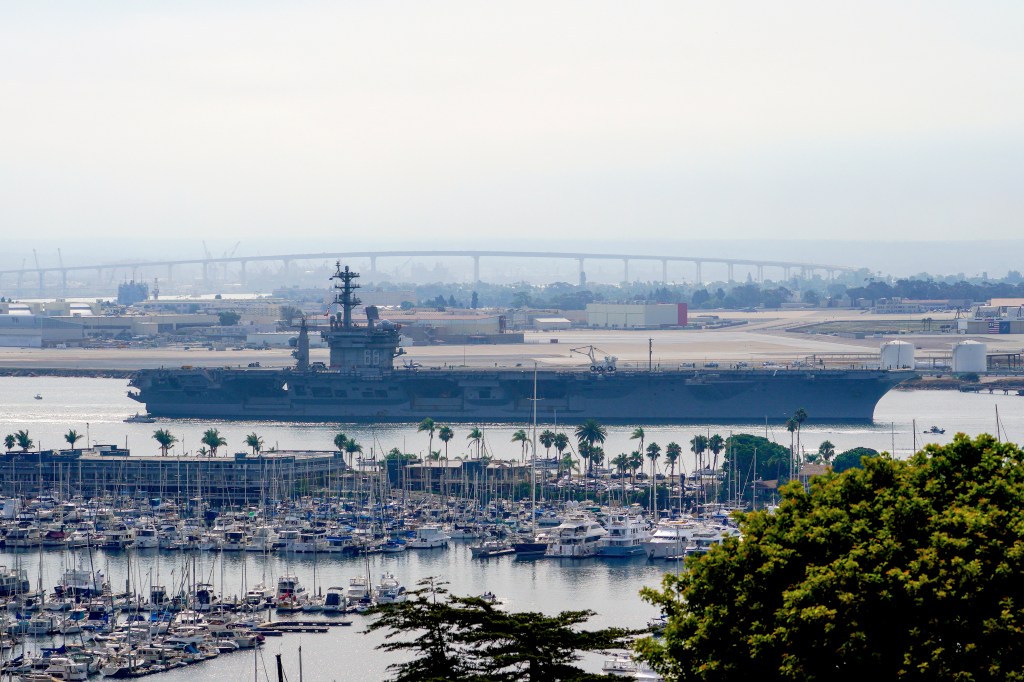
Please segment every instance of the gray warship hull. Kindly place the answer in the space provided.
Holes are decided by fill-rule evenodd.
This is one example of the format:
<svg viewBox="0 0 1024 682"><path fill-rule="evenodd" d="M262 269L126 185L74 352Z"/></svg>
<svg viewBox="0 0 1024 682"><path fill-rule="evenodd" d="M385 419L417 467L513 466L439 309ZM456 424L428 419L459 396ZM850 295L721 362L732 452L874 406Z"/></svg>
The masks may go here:
<svg viewBox="0 0 1024 682"><path fill-rule="evenodd" d="M913 376L913 372L874 370L694 370L606 373L520 369L464 370L402 369L376 374L305 370L185 368L138 371L132 378L130 395L154 415L175 418L351 422L416 422L428 417L441 421L471 423L528 423L532 417L535 380L538 422L576 423L592 418L608 423L780 422L802 407L814 422L871 422L877 402L895 385Z"/></svg>

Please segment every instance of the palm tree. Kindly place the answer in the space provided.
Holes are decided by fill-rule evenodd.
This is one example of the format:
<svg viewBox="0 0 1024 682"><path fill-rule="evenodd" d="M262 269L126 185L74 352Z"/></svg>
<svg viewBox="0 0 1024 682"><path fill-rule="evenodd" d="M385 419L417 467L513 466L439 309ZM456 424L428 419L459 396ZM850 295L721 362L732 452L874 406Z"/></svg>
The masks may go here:
<svg viewBox="0 0 1024 682"><path fill-rule="evenodd" d="M255 432L246 435L245 442L248 447L252 448L254 456L259 454L262 449L264 444L264 440L258 436Z"/></svg>
<svg viewBox="0 0 1024 682"><path fill-rule="evenodd" d="M442 426L438 432L438 438L444 443L445 453L445 460L448 461L448 443L454 436L454 431L448 426Z"/></svg>
<svg viewBox="0 0 1024 682"><path fill-rule="evenodd" d="M162 456L167 456L169 451L177 441L178 439L166 429L158 429L153 434L152 438L158 442Z"/></svg>
<svg viewBox="0 0 1024 682"><path fill-rule="evenodd" d="M68 431L68 433L64 435L64 438L68 443L73 450L75 446L75 443L83 437L83 436L73 429Z"/></svg>
<svg viewBox="0 0 1024 682"><path fill-rule="evenodd" d="M428 453L428 458L433 456L432 442L436 428L436 425L433 419L428 417L422 420L417 427L418 432L428 432L429 436Z"/></svg>
<svg viewBox="0 0 1024 682"><path fill-rule="evenodd" d="M361 454L363 450L362 446L354 439L346 439L344 446L344 450L349 456L349 466L354 468L354 457L356 453Z"/></svg>
<svg viewBox="0 0 1024 682"><path fill-rule="evenodd" d="M29 437L29 432L26 430L20 430L15 432L14 436L17 446L21 448L25 452L31 449L35 442Z"/></svg>
<svg viewBox="0 0 1024 682"><path fill-rule="evenodd" d="M596 444L602 444L606 441L607 433L606 428L594 419L588 419L582 424L576 427L575 433L581 449L580 453L582 457L582 446L584 442L591 448ZM588 467L587 474L592 473L592 462L588 461Z"/></svg>
<svg viewBox="0 0 1024 682"><path fill-rule="evenodd" d="M794 469L794 465L796 453L795 446L795 435L794 435L798 428L798 423L794 417L787 420L785 427L790 434L791 438L789 477L793 479Z"/></svg>
<svg viewBox="0 0 1024 682"><path fill-rule="evenodd" d="M15 436L11 434L7 434L4 439L4 443L7 451L11 450L15 447L16 440Z"/></svg>
<svg viewBox="0 0 1024 682"><path fill-rule="evenodd" d="M519 442L521 445L521 460L525 462L525 453L526 447L529 442L529 438L525 430L521 429L515 431L511 439L512 442Z"/></svg>
<svg viewBox="0 0 1024 682"><path fill-rule="evenodd" d="M716 472L718 468L718 456L725 447L725 440L718 434L714 434L708 439L707 448L714 454L714 461L713 468Z"/></svg>
<svg viewBox="0 0 1024 682"><path fill-rule="evenodd" d="M479 459L482 440L483 438L483 432L478 428L474 427L467 436L467 440L476 445L477 455L477 459Z"/></svg>
<svg viewBox="0 0 1024 682"><path fill-rule="evenodd" d="M830 464L835 454L835 446L830 441L826 440L820 444L818 451L819 456L828 464Z"/></svg>
<svg viewBox="0 0 1024 682"><path fill-rule="evenodd" d="M681 456L682 450L681 446L677 443L673 441L668 444L665 449L665 457L670 466L669 485L669 502L668 507L671 511L671 498L672 480L674 476L676 464ZM682 492L682 482L680 482L680 492Z"/></svg>
<svg viewBox="0 0 1024 682"><path fill-rule="evenodd" d="M629 464L629 456L625 452L612 458L611 463L620 477L622 485L622 496L623 504L625 504L626 491L625 488L625 473Z"/></svg>
<svg viewBox="0 0 1024 682"><path fill-rule="evenodd" d="M554 442L556 434L552 431L548 429L544 429L538 436L539 441L546 450L545 458L550 459L550 449Z"/></svg>
<svg viewBox="0 0 1024 682"><path fill-rule="evenodd" d="M696 455L696 469L703 469L703 454L707 449L709 442L709 437L702 435L697 435L690 441L691 451Z"/></svg>
<svg viewBox="0 0 1024 682"><path fill-rule="evenodd" d="M646 455L651 461L652 468L651 481L651 508L653 516L657 516L657 461L661 453L661 448L656 442L651 442L646 449Z"/></svg>
<svg viewBox="0 0 1024 682"><path fill-rule="evenodd" d="M645 451L644 445L645 433L643 427L636 427L633 431L629 439L639 440L639 446L637 450L642 453Z"/></svg>
<svg viewBox="0 0 1024 682"><path fill-rule="evenodd" d="M204 446L205 447L200 447L197 451L197 455L200 457L204 457L210 454L210 451Z"/></svg>
<svg viewBox="0 0 1024 682"><path fill-rule="evenodd" d="M636 471L641 468L643 463L643 455L638 451L633 451L629 456L629 464L631 471L631 479L634 485L636 480Z"/></svg>
<svg viewBox="0 0 1024 682"><path fill-rule="evenodd" d="M794 414L793 418L797 424L797 430L796 434L797 442L797 452L802 454L802 450L800 440L802 425L808 418L807 412L803 408L799 408Z"/></svg>
<svg viewBox="0 0 1024 682"><path fill-rule="evenodd" d="M205 445L209 446L211 457L216 457L218 448L227 444L226 439L222 437L217 429L212 429L212 428L205 431L201 441Z"/></svg>
<svg viewBox="0 0 1024 682"><path fill-rule="evenodd" d="M339 452L344 452L347 441L348 443L348 438L346 434L339 432L334 437L333 442L335 446Z"/></svg>
<svg viewBox="0 0 1024 682"><path fill-rule="evenodd" d="M559 470L561 470L566 457L563 453L565 449L569 446L569 438L564 432L555 433L552 443L558 454L559 464ZM570 453L568 456L569 462L570 480L572 476L572 457Z"/></svg>

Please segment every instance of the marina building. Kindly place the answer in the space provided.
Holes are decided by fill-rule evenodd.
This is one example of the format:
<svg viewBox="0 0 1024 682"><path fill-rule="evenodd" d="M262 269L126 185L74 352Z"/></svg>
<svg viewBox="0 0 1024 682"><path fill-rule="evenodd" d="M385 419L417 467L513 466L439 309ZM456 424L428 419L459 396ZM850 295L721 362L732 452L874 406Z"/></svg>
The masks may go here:
<svg viewBox="0 0 1024 682"><path fill-rule="evenodd" d="M200 499L212 506L243 505L336 489L347 468L341 453L332 451L286 451L264 452L257 455L241 452L228 457L168 456L132 456L129 450L111 445L98 445L88 449L30 451L10 451L0 457L0 491L11 497L59 493L66 497L80 495L86 498L113 495L135 498L155 498L180 501Z"/></svg>

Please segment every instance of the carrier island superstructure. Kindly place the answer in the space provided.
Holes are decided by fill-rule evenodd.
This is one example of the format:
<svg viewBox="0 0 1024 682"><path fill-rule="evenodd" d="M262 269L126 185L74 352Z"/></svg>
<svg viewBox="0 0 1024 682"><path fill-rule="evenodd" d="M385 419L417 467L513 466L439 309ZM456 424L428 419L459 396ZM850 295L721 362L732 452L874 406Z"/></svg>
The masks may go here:
<svg viewBox="0 0 1024 682"><path fill-rule="evenodd" d="M625 370L606 367L574 369L526 368L425 368L394 363L401 353L399 325L380 318L377 307L365 307L365 323L357 323L352 315L361 302L356 295L358 274L339 264L333 277L335 293L328 326L320 332L329 348L329 363L310 363L308 330L304 322L299 331L294 367L282 369L185 367L138 370L131 378L129 396L144 404L150 414L161 417L352 422L416 422L425 418L464 423L529 423L536 397L538 421L574 424L592 418L607 423L645 424L711 422L763 423L783 421L801 408L816 422L871 422L877 401L892 387L914 375L901 370L804 368Z"/></svg>

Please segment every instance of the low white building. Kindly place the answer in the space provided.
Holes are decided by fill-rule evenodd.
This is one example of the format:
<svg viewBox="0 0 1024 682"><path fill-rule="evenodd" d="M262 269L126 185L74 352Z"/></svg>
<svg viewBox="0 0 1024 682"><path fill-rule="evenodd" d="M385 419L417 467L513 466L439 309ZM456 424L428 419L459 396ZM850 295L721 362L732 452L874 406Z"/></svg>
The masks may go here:
<svg viewBox="0 0 1024 682"><path fill-rule="evenodd" d="M586 306L588 326L600 328L642 329L685 326L688 320L688 311L686 303L672 304L628 303L622 304L599 303L591 303Z"/></svg>

